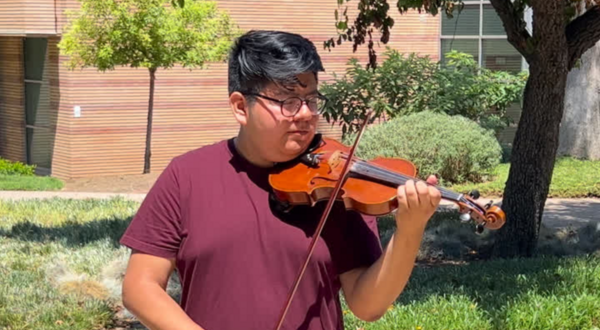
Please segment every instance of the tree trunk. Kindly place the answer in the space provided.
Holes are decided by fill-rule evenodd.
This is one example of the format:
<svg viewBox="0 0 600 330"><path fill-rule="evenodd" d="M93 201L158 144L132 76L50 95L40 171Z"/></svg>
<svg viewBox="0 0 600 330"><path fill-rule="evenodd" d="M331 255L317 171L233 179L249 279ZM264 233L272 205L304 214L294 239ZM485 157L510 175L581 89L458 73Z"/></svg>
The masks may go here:
<svg viewBox="0 0 600 330"><path fill-rule="evenodd" d="M552 177L558 144L560 123L563 115L566 80L568 74L569 50L564 31L555 31L561 24L548 18L534 22L534 30L537 29L540 40L535 53L530 60L530 75L525 88L523 109L513 144L511 164L504 192L502 206L507 218L506 224L499 231L493 250L493 255L500 257L532 256L535 251L544 208ZM537 14L552 16L558 21L562 12L557 9L556 3L548 2L542 5L538 5L541 10Z"/></svg>
<svg viewBox="0 0 600 330"><path fill-rule="evenodd" d="M147 125L146 134L146 142L144 163L144 167L143 174L150 173L151 163L150 165L151 151L151 140L152 130L153 108L154 91L155 83L155 76L156 68L149 68L150 78L149 100L148 105Z"/></svg>
<svg viewBox="0 0 600 330"><path fill-rule="evenodd" d="M600 160L600 42L583 54L581 67L572 69L568 76L564 115L562 121L559 142L558 155L568 155L573 157Z"/></svg>

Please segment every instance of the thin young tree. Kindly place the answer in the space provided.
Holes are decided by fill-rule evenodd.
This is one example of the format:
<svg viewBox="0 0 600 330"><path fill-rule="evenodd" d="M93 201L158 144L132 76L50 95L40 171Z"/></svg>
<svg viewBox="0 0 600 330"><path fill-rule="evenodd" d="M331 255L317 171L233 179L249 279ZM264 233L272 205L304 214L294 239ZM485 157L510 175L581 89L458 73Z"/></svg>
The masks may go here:
<svg viewBox="0 0 600 330"><path fill-rule="evenodd" d="M172 6L170 0L79 0L81 4L80 9L69 12L70 19L59 45L61 53L68 56L67 66L72 70L79 68L94 67L101 71L111 70L119 66L128 66L134 68L146 68L149 73L149 92L145 152L143 174L150 173L151 146L154 92L157 69L168 69L178 65L189 68L206 68L210 62L217 62L225 60L231 44L240 32L226 11L218 10L216 2L200 0L186 0L186 6Z"/></svg>
<svg viewBox="0 0 600 330"><path fill-rule="evenodd" d="M502 22L509 42L528 61L530 74L524 91L522 112L513 143L511 165L503 196L503 207L507 216L507 223L498 233L498 239L494 247L494 255L502 257L530 256L535 252L544 208L552 177L559 140L559 128L563 116L566 82L569 71L574 68L583 53L595 45L600 38L600 0L489 0ZM376 67L375 33L379 33L381 43L386 44L389 40L394 21L388 14L391 4L402 13L412 10L424 11L435 15L441 12L447 15L454 15L463 2L456 0L397 0L392 4L392 0L358 0L358 14L350 25L346 10L341 16L336 10L336 24L340 32L338 37L325 42L325 47L329 48L345 41L352 41L355 52L359 45L367 43L369 55L369 67ZM524 12L529 7L532 11L532 32L527 29ZM337 0L340 6L351 0Z"/></svg>

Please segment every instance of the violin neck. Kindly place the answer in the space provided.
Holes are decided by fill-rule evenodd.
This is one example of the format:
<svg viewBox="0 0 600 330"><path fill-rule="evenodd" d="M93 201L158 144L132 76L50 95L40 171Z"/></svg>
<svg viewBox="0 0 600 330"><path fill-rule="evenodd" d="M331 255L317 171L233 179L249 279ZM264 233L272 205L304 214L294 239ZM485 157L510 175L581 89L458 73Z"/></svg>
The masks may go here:
<svg viewBox="0 0 600 330"><path fill-rule="evenodd" d="M405 184L409 180L419 181L418 179L399 173L391 171L387 169L365 161L357 160L352 165L350 169L350 173L367 178L367 179L394 187ZM440 187L436 187L440 192L443 199L454 202L465 202L463 195Z"/></svg>

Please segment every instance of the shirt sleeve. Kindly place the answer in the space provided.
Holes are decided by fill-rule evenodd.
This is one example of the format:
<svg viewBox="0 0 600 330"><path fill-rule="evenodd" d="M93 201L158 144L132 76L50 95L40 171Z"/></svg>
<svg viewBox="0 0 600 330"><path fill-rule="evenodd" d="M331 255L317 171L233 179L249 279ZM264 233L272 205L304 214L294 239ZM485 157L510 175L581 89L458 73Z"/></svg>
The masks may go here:
<svg viewBox="0 0 600 330"><path fill-rule="evenodd" d="M341 207L332 212L334 226L329 228L335 238L331 247L332 257L338 273L339 274L361 267L368 267L378 260L382 253L382 249L377 224L377 218L373 216L367 216L355 211L346 210Z"/></svg>
<svg viewBox="0 0 600 330"><path fill-rule="evenodd" d="M120 240L121 244L135 250L161 257L170 258L176 257L181 241L181 211L177 164L171 161L159 176L154 184L149 191L129 225Z"/></svg>

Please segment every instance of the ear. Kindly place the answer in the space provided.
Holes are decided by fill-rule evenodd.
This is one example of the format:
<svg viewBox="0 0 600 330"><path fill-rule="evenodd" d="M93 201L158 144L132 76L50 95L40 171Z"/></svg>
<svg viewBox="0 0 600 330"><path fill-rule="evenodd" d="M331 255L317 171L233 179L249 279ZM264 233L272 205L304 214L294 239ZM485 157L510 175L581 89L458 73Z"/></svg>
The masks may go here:
<svg viewBox="0 0 600 330"><path fill-rule="evenodd" d="M248 108L248 103L246 99L242 94L238 92L233 92L229 98L230 102L230 106L235 119L239 124L243 126L247 124L249 115Z"/></svg>

